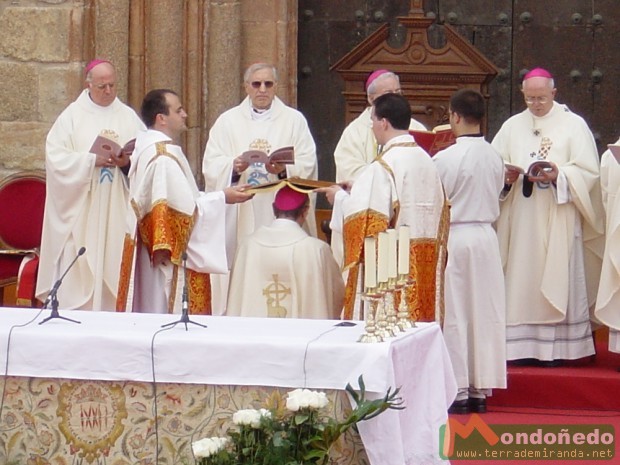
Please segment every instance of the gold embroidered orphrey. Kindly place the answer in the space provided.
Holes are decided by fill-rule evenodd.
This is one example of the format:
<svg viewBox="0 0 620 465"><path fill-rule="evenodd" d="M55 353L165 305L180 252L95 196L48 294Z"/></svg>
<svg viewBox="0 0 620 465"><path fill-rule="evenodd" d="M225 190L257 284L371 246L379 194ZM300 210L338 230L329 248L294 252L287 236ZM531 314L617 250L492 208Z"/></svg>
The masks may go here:
<svg viewBox="0 0 620 465"><path fill-rule="evenodd" d="M548 137L543 137L541 140L541 144L538 152L538 156L537 159L540 160L546 160L549 152L553 143Z"/></svg>
<svg viewBox="0 0 620 465"><path fill-rule="evenodd" d="M76 454L90 464L102 456L107 456L124 430L123 422L128 416L123 389L117 384L107 385L102 383L86 382L62 383L58 396L58 402L57 415L60 419L59 428L70 447L71 455Z"/></svg>
<svg viewBox="0 0 620 465"><path fill-rule="evenodd" d="M282 284L279 280L278 274L272 274L273 281L264 288L262 292L264 296L266 296L267 311L268 317L285 318L287 315L287 310L285 306L281 305L282 301L286 298L286 296L291 294L291 289Z"/></svg>

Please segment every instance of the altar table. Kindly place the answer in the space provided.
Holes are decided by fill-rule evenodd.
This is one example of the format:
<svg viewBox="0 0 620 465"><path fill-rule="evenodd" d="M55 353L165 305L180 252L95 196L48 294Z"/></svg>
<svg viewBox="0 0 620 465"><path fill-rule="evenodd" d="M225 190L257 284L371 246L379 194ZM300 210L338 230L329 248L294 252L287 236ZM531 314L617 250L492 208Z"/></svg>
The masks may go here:
<svg viewBox="0 0 620 465"><path fill-rule="evenodd" d="M0 460L36 459L33 463L71 463L61 457L77 456L89 463L140 464L155 463L154 450L158 446L165 463L187 463L191 442L206 436L224 435L231 415L236 409L258 407L274 388L284 395L288 389L302 387L329 391L333 416L343 416L349 407L342 391L348 382L357 388L357 379L362 374L369 399L382 397L389 388L400 387L406 410L388 410L372 420L358 424L364 450L371 465L433 464L442 462L439 457L439 427L447 421L447 409L456 396L456 384L440 328L435 323L423 323L399 336L382 343L364 344L356 342L364 330L362 321L353 326L337 326L338 321L194 316L190 319L207 327L179 324L169 329L160 326L177 320L179 315L167 315L74 311L60 311L61 316L77 319L80 325L56 318L41 325L37 324L50 314L48 310L0 308L0 388L4 399L0 419ZM367 462L355 447L346 454L350 463ZM39 437L34 444L28 432Z"/></svg>

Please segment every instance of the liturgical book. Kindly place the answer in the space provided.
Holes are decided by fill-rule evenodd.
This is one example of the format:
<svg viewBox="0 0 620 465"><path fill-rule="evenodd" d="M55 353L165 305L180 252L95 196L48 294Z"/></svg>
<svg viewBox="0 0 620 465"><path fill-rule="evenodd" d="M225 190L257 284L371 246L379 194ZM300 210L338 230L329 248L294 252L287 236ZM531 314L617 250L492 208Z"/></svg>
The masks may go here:
<svg viewBox="0 0 620 465"><path fill-rule="evenodd" d="M288 178L269 183L259 185L250 187L244 192L253 193L270 192L279 190L281 188L287 185L294 190L305 193L309 193L318 188L333 186L336 182L306 179L297 177Z"/></svg>
<svg viewBox="0 0 620 465"><path fill-rule="evenodd" d="M542 171L550 171L553 169L551 163L547 161L542 160L538 160L531 163L528 167L527 171L519 166L510 164L511 163L505 163L505 168L509 170L515 170L522 174L535 177L540 176Z"/></svg>
<svg viewBox="0 0 620 465"><path fill-rule="evenodd" d="M431 156L455 143L456 137L452 131L449 124L444 124L435 127L431 131L417 130L410 130L409 132L414 138L417 144L421 147Z"/></svg>
<svg viewBox="0 0 620 465"><path fill-rule="evenodd" d="M240 157L240 159L250 164L255 163L261 163L294 164L295 160L294 153L294 146L288 146L277 149L268 155L266 152L259 150L251 150L243 152Z"/></svg>

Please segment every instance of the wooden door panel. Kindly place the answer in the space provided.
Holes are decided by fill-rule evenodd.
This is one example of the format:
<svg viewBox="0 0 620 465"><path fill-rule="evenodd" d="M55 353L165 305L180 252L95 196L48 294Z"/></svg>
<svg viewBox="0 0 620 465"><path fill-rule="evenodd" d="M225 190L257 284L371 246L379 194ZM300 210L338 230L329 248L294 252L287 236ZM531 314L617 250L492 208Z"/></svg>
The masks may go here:
<svg viewBox="0 0 620 465"><path fill-rule="evenodd" d="M618 15L620 5L617 0L594 0L593 15L599 14L602 21L599 25L592 24L594 39L592 50L593 64L592 70L601 72L601 83L596 83L592 76L589 76L589 84L592 90L592 100L593 108L592 123L593 129L598 137L599 149L600 153L606 150L607 144L616 142L620 136L620 102L618 88L620 84L620 68L618 64L620 57L620 48L618 44L620 36L620 15Z"/></svg>

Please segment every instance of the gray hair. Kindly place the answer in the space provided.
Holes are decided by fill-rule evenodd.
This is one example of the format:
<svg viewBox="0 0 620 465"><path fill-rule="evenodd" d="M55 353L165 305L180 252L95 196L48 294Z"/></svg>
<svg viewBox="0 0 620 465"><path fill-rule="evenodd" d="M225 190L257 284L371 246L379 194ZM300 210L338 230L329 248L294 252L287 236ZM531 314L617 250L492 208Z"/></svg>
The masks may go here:
<svg viewBox="0 0 620 465"><path fill-rule="evenodd" d="M392 72L388 72L381 74L374 80L372 82L368 87L367 90L367 95L370 95L376 93L376 89L377 85L378 82L388 78L394 78L399 86L400 84L400 80L398 75Z"/></svg>
<svg viewBox="0 0 620 465"><path fill-rule="evenodd" d="M249 83L250 77L256 72L263 69L271 69L275 82L278 82L277 70L273 65L265 63L257 63L250 65L247 69L244 74L244 82Z"/></svg>
<svg viewBox="0 0 620 465"><path fill-rule="evenodd" d="M555 90L555 85L554 80L553 78L545 78L548 79L549 88L553 90L554 88ZM525 80L523 80L521 84L521 90L525 89L524 88Z"/></svg>

